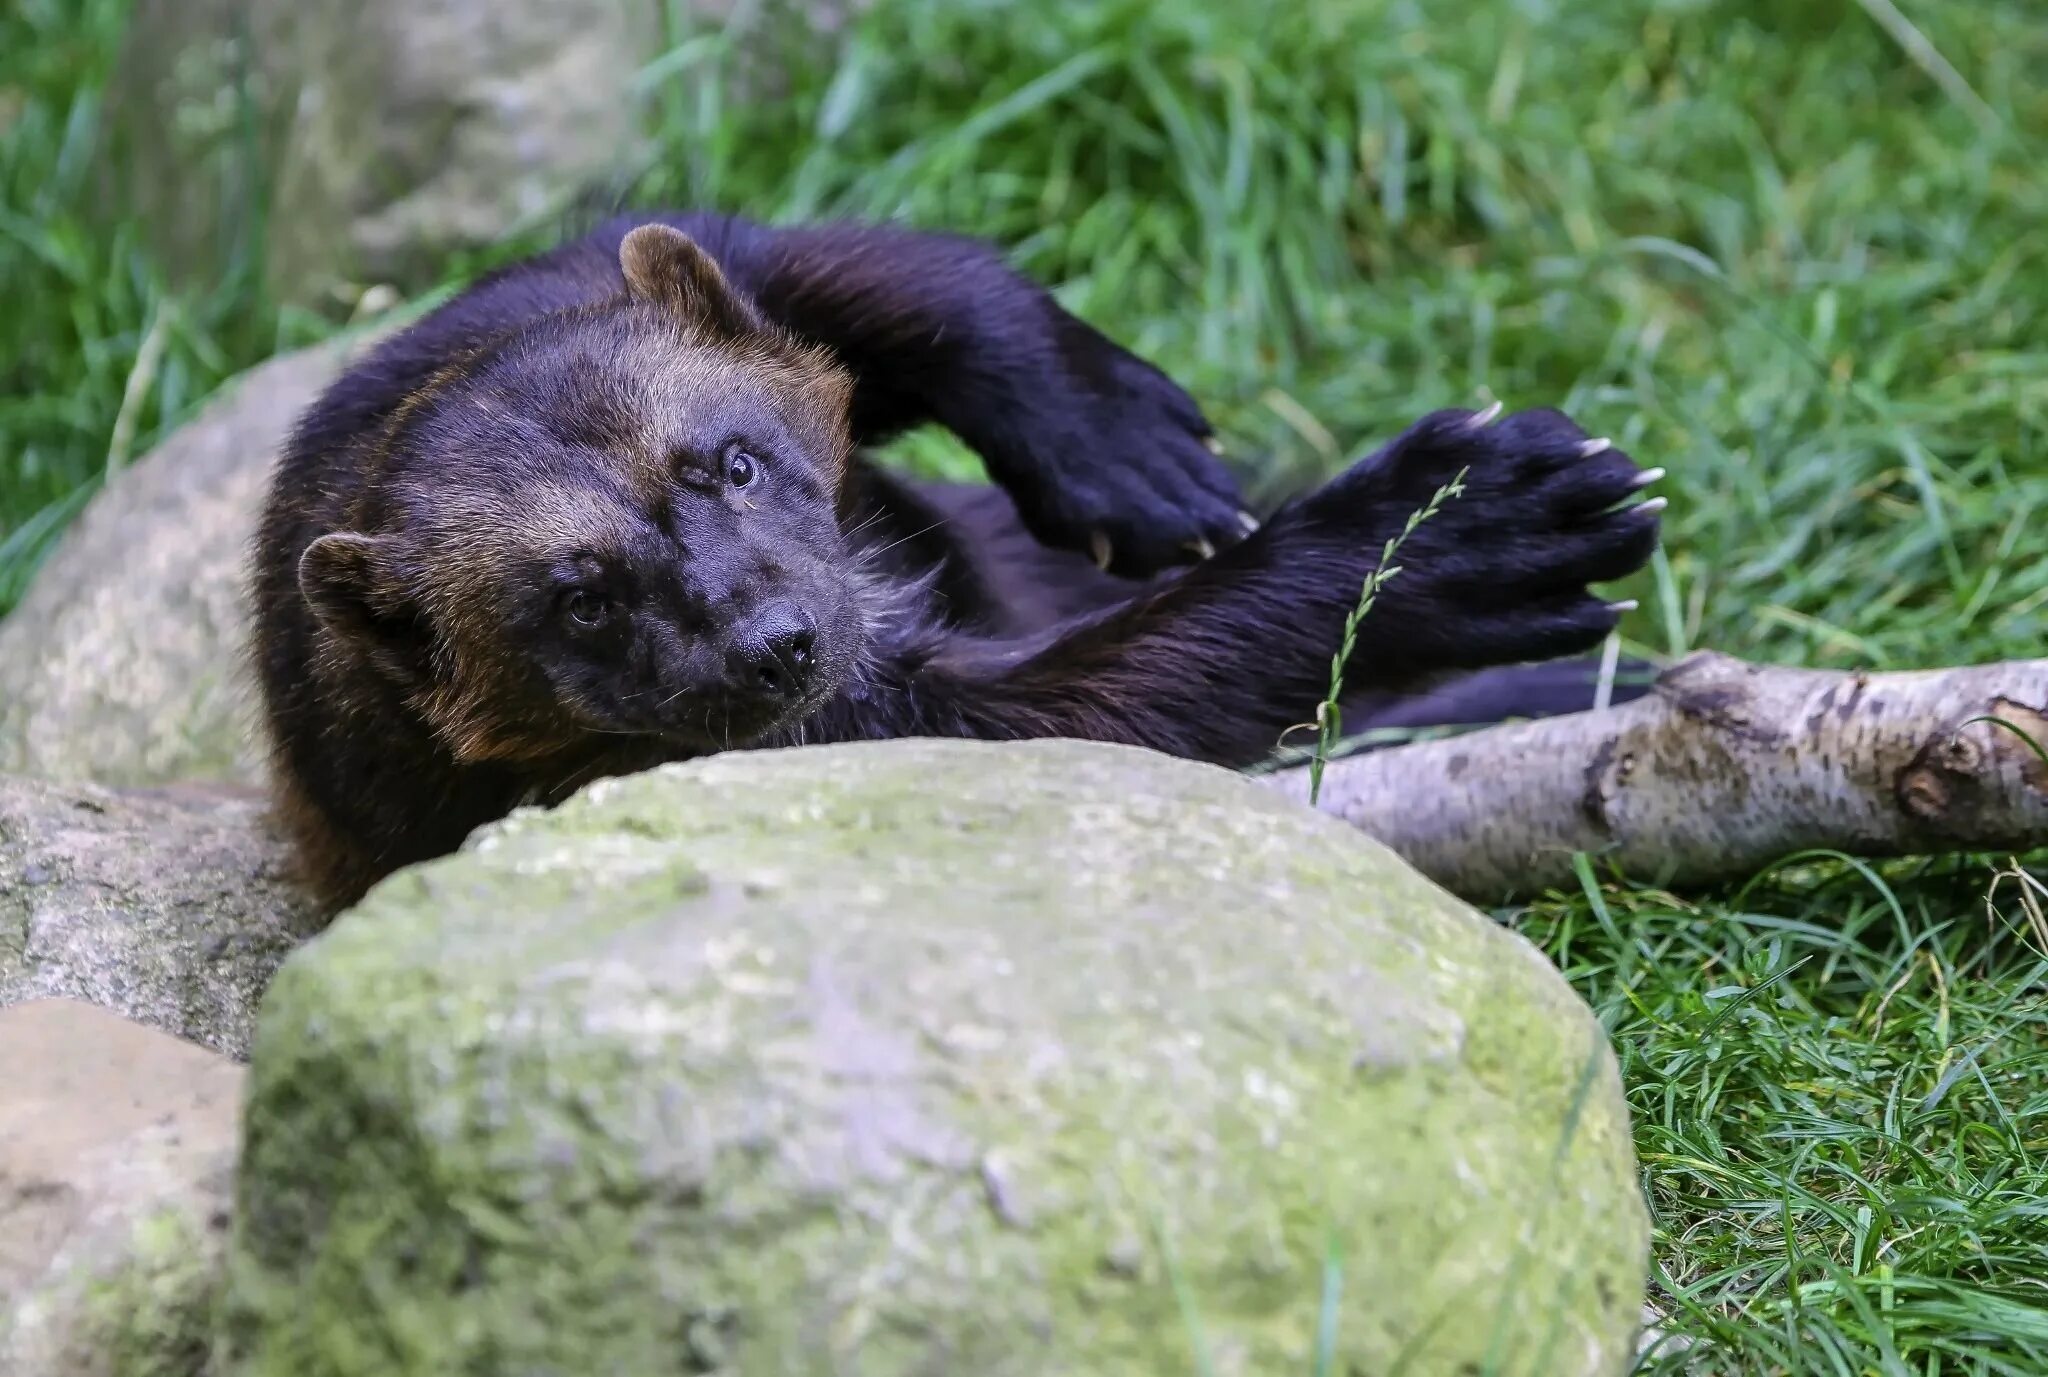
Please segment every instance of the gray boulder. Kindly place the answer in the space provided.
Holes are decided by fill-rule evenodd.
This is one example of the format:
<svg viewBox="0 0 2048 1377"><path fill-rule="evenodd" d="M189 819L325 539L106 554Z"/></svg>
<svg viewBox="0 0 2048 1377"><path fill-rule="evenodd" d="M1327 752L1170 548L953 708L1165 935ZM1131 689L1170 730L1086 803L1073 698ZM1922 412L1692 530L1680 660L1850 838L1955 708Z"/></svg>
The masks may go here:
<svg viewBox="0 0 2048 1377"><path fill-rule="evenodd" d="M639 138L633 76L659 52L661 5L639 0L140 0L127 33L112 113L118 200L150 225L155 245L191 275L218 274L223 258L260 232L268 281L281 299L314 304L345 284L387 282L414 288L438 279L451 253L489 245L588 186L630 168Z"/></svg>
<svg viewBox="0 0 2048 1377"><path fill-rule="evenodd" d="M1647 1228L1614 1060L1593 1016L1538 953L1353 831L1234 775L1130 749L1057 742L1006 745L920 741L730 755L595 785L554 813L517 813L452 857L397 875L286 963L263 1004L224 1314L231 1373L391 1376L469 1371L780 1374L1309 1373L1327 1333L1331 1372L1613 1374L1629 1368L1643 1291Z"/></svg>
<svg viewBox="0 0 2048 1377"><path fill-rule="evenodd" d="M258 762L245 666L244 564L265 482L292 421L336 373L347 346L337 343L275 359L238 379L189 423L108 485L65 536L37 575L21 605L0 624L0 771L121 786L155 784L185 778L255 779Z"/></svg>
<svg viewBox="0 0 2048 1377"><path fill-rule="evenodd" d="M284 956L316 928L311 907L285 875L283 845L266 826L261 801L245 794L188 787L129 793L0 777L0 1008L52 995L79 999L233 1056L246 1055L258 1000Z"/></svg>
<svg viewBox="0 0 2048 1377"><path fill-rule="evenodd" d="M84 1005L52 999L0 1009L0 1054L7 1068L6 1093L0 1096L0 1334L0 1372L32 1377L199 1377L205 1370L227 1232L244 1071L220 1056Z"/></svg>

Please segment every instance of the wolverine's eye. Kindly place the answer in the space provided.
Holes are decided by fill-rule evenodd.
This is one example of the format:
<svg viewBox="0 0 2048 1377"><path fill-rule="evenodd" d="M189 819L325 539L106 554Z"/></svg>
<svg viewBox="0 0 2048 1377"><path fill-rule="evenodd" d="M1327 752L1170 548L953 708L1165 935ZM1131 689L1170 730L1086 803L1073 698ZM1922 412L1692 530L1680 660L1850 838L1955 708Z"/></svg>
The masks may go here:
<svg viewBox="0 0 2048 1377"><path fill-rule="evenodd" d="M759 461L746 450L736 447L728 452L726 463L726 477L731 486L738 488L747 486L755 480L759 472Z"/></svg>
<svg viewBox="0 0 2048 1377"><path fill-rule="evenodd" d="M571 619L579 625L588 628L594 628L603 624L610 614L610 604L603 596L587 591L578 591L570 596L566 604L566 609Z"/></svg>

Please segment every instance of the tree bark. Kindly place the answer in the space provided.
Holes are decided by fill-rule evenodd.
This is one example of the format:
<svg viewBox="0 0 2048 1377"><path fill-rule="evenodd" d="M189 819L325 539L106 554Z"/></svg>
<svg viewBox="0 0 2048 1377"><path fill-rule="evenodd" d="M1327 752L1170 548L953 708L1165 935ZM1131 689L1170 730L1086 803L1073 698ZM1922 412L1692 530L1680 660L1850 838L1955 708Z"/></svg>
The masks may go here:
<svg viewBox="0 0 2048 1377"><path fill-rule="evenodd" d="M1761 666L1702 652L1665 671L1650 694L1619 707L1510 725L1330 761L1318 806L1372 834L1445 887L1477 902L1500 902L1570 881L1575 851L1650 884L1695 886L1745 876L1795 852L1823 848L1868 857L1963 851L2018 852L2048 844L2048 659L1919 672L1847 673ZM1307 800L1307 771L1293 768L1264 777L1267 783Z"/></svg>

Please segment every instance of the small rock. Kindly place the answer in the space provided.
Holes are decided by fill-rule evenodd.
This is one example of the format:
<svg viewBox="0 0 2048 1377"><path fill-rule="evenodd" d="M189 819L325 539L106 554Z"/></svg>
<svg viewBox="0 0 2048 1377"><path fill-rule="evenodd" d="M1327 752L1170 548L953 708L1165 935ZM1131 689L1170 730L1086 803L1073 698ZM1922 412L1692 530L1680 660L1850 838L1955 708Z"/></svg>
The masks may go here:
<svg viewBox="0 0 2048 1377"><path fill-rule="evenodd" d="M1145 1258L1144 1242L1134 1235L1127 1234L1111 1241L1103 1254L1102 1262L1104 1269L1119 1277L1134 1278L1141 1274Z"/></svg>
<svg viewBox="0 0 2048 1377"><path fill-rule="evenodd" d="M227 1059L99 1010L67 1000L39 1000L0 1009L0 1064L6 1067L6 1093L0 1096L0 1297L0 1372L66 1377L122 1372L201 1377L227 1232L244 1072Z"/></svg>
<svg viewBox="0 0 2048 1377"><path fill-rule="evenodd" d="M262 801L248 793L190 788L119 792L0 777L0 1007L52 995L81 999L233 1056L246 1053L257 1002L284 955L318 927L309 900L284 877L284 845L267 827ZM50 859L24 864L28 853Z"/></svg>

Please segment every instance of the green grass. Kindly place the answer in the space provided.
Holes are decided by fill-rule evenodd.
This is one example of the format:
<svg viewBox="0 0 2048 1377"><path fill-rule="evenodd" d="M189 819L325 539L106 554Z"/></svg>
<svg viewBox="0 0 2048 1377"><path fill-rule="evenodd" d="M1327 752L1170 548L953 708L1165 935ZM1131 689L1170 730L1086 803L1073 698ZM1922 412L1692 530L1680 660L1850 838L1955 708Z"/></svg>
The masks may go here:
<svg viewBox="0 0 2048 1377"><path fill-rule="evenodd" d="M1657 1226L1655 1304L1705 1349L1660 1351L1645 1364L1648 1372L2033 1373L2048 1370L2048 1049L2042 1010L2044 933L2029 924L2011 879L1989 905L1986 866L1947 862L1882 876L1839 864L1782 872L1740 892L1693 903L1644 892L1537 905L1519 924L1554 957L1614 1033L1636 1120L1637 1150Z"/></svg>
<svg viewBox="0 0 2048 1377"><path fill-rule="evenodd" d="M660 150L630 187L630 200L727 206L770 216L882 214L993 235L1075 307L1189 381L1266 493L1303 482L1431 406L1558 403L1670 474L1669 542L1626 629L1636 649L1664 655L1704 645L1767 661L1889 668L2040 654L2048 619L2048 22L2036 0L1581 0L1580 4L1075 0L1052 4L879 0L841 44L795 52L787 99L749 103L736 96L740 52L802 40L684 32L640 77ZM1605 1019L1622 1054L1657 1231L1655 1302L1690 1347L1645 1359L1653 1373L2037 1373L2048 1367L2048 944L1996 857L1867 868L1814 860L1724 893L1676 897L1609 884L1503 915L1547 949ZM17 0L0 21L0 608L86 493L233 370L324 327L261 300L260 237L203 296L166 297L137 227L99 210L92 134L124 7L115 0ZM905 445L909 462L957 469L958 448L926 436Z"/></svg>

